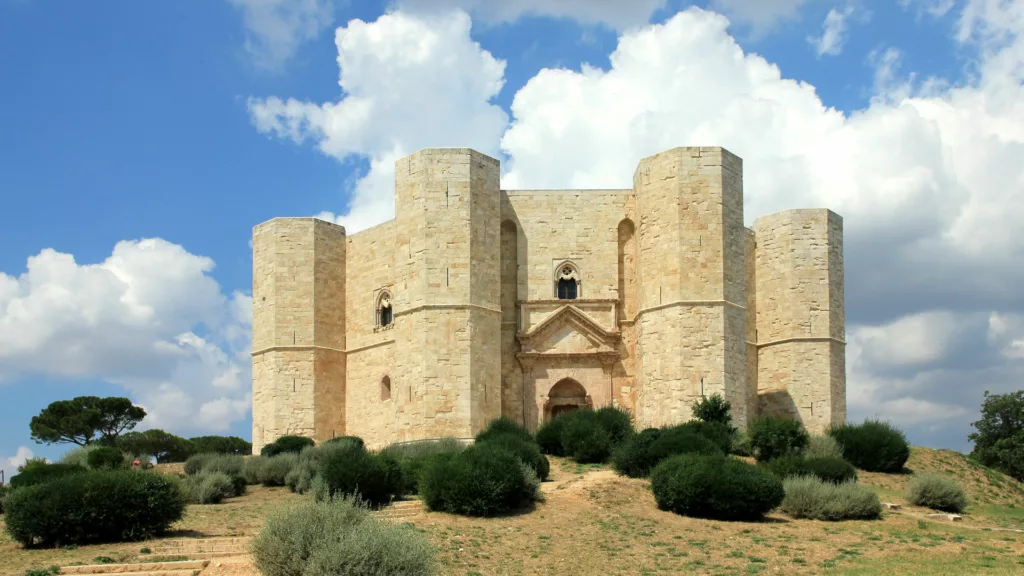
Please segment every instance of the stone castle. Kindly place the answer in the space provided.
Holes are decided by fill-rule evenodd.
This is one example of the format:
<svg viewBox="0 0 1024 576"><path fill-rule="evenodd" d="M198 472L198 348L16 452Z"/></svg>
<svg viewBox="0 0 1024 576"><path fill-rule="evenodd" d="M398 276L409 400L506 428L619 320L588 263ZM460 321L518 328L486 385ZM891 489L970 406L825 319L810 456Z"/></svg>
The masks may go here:
<svg viewBox="0 0 1024 576"><path fill-rule="evenodd" d="M500 190L498 161L470 149L426 149L396 162L395 219L351 236L341 226L311 218L276 218L255 227L253 239L253 451L284 434L300 434L321 441L342 435L361 436L369 446L447 436L470 438L500 415L522 422L530 429L563 412L582 407L618 406L630 410L640 428L690 420L692 403L717 392L730 402L735 425L742 427L759 414L770 413L799 419L813 432L846 419L842 218L827 209L791 210L759 218L751 229L744 226L741 159L719 147L676 148L641 160L629 190Z"/></svg>

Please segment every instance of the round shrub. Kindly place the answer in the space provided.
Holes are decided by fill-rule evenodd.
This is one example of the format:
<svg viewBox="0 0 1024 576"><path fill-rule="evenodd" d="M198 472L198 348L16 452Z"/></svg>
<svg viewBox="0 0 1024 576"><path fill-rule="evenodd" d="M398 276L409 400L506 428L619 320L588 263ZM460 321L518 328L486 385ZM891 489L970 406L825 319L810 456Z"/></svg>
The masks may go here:
<svg viewBox="0 0 1024 576"><path fill-rule="evenodd" d="M474 440L478 443L482 442L494 437L499 436L511 435L525 442L533 443L533 436L524 426L506 417L501 417L490 422L485 430L479 433Z"/></svg>
<svg viewBox="0 0 1024 576"><path fill-rule="evenodd" d="M478 441L478 444L485 444L507 450L513 454L534 471L540 481L544 481L548 479L550 468L549 460L540 452L539 446L531 440L524 440L521 436L512 434L490 435L487 440L482 442Z"/></svg>
<svg viewBox="0 0 1024 576"><path fill-rule="evenodd" d="M421 478L420 493L426 505L432 510L471 516L492 516L524 507L537 497L536 484L531 483L524 471L529 469L516 457L508 451L484 443L472 446L457 454L439 454L427 461Z"/></svg>
<svg viewBox="0 0 1024 576"><path fill-rule="evenodd" d="M562 415L542 424L538 429L535 437L542 453L555 456L565 456L562 445L562 432L563 426L566 421L566 416Z"/></svg>
<svg viewBox="0 0 1024 576"><path fill-rule="evenodd" d="M594 414L598 424L608 433L612 446L617 445L624 441L635 433L632 420L632 416L629 412L617 407L604 407L597 410Z"/></svg>
<svg viewBox="0 0 1024 576"><path fill-rule="evenodd" d="M681 454L662 461L651 473L651 487L659 508L679 514L694 517L724 520L758 520L781 503L785 495L782 484L774 475L756 466L722 455Z"/></svg>
<svg viewBox="0 0 1024 576"><path fill-rule="evenodd" d="M748 434L755 458L760 462L765 462L785 455L802 453L809 441L809 436L801 423L797 421L769 415L765 415L753 420L748 429Z"/></svg>
<svg viewBox="0 0 1024 576"><path fill-rule="evenodd" d="M265 446L261 449L260 455L267 457L271 457L284 453L293 453L298 454L304 449L315 445L314 441L310 438L294 435L287 435L279 438L272 443Z"/></svg>
<svg viewBox="0 0 1024 576"><path fill-rule="evenodd" d="M42 484L12 491L6 500L5 521L9 534L24 546L50 546L144 540L162 534L174 522L182 518L186 505L184 493L174 478L150 472L127 470L91 471L74 474Z"/></svg>
<svg viewBox="0 0 1024 576"><path fill-rule="evenodd" d="M698 420L694 420L680 425L677 427L689 430L707 439L717 446L720 451L724 454L728 454L732 451L735 432L731 426L715 421L707 422Z"/></svg>
<svg viewBox="0 0 1024 576"><path fill-rule="evenodd" d="M235 496L235 489L232 478L222 472L212 472L202 471L185 479L185 488L190 503L203 505L220 503L224 498Z"/></svg>
<svg viewBox="0 0 1024 576"><path fill-rule="evenodd" d="M828 521L835 521L847 519L877 519L881 512L881 505L877 494L869 487L852 482L837 484L826 482L812 476L798 476L789 478L784 481L785 496L780 507L782 511L794 518L805 518Z"/></svg>
<svg viewBox="0 0 1024 576"><path fill-rule="evenodd" d="M763 467L781 480L791 477L812 475L808 469L806 461L802 456L794 454L788 454L763 463Z"/></svg>
<svg viewBox="0 0 1024 576"><path fill-rule="evenodd" d="M577 411L564 416L560 438L563 454L580 463L598 463L607 461L610 455L612 446L611 436L599 423L596 418L585 416L583 411Z"/></svg>
<svg viewBox="0 0 1024 576"><path fill-rule="evenodd" d="M814 435L810 437L809 442L804 452L804 456L809 459L827 457L842 459L843 455L842 448L835 439L827 435Z"/></svg>
<svg viewBox="0 0 1024 576"><path fill-rule="evenodd" d="M10 478L10 488L22 488L42 484L71 475L82 473L87 471L86 467L70 464L57 464L41 462L33 462L24 466L19 473Z"/></svg>
<svg viewBox="0 0 1024 576"><path fill-rule="evenodd" d="M831 457L818 457L816 458L806 458L804 464L809 473L823 481L838 484L854 481L856 481L857 477L856 469L850 464L841 458Z"/></svg>
<svg viewBox="0 0 1024 576"><path fill-rule="evenodd" d="M95 449L90 451L87 456L87 464L90 469L98 470L101 469L116 469L124 467L125 460L124 456L120 450L116 448L108 446L100 446Z"/></svg>
<svg viewBox="0 0 1024 576"><path fill-rule="evenodd" d="M866 420L863 424L855 425L847 424L832 426L827 433L836 440L842 448L843 458L856 467L867 471L893 473L901 472L910 455L910 449L904 433L887 422L875 420Z"/></svg>
<svg viewBox="0 0 1024 576"><path fill-rule="evenodd" d="M186 474L191 475L199 473L200 471L215 472L221 472L230 476L241 475L247 459L238 455L212 453L196 454L189 458L184 465L184 470Z"/></svg>
<svg viewBox="0 0 1024 576"><path fill-rule="evenodd" d="M372 454L354 443L339 447L323 454L318 465L318 475L323 478L331 495L357 495L363 500L378 507L402 496L403 483L401 467L393 457L386 453Z"/></svg>
<svg viewBox="0 0 1024 576"><path fill-rule="evenodd" d="M292 508L282 509L270 515L261 531L252 541L251 552L255 568L265 576L331 576L339 574L361 574L379 576L428 576L436 573L434 553L422 534L407 526L384 522L371 516L365 507L348 497L319 502L311 501Z"/></svg>
<svg viewBox="0 0 1024 576"><path fill-rule="evenodd" d="M291 452L284 452L269 458L265 458L259 470L258 477L260 484L270 487L277 486L285 486L287 475L298 465L299 455Z"/></svg>
<svg viewBox="0 0 1024 576"><path fill-rule="evenodd" d="M393 457L399 462L402 472L403 494L418 494L421 474L426 462L437 454L458 453L465 449L466 445L454 438L442 438L437 440L417 441L390 445L383 451Z"/></svg>
<svg viewBox="0 0 1024 576"><path fill-rule="evenodd" d="M651 458L650 451L650 445L660 437L662 430L657 428L648 428L634 435L615 448L612 455L611 460L613 467L619 474L635 478L647 477L651 469L658 463Z"/></svg>
<svg viewBox="0 0 1024 576"><path fill-rule="evenodd" d="M217 457L217 455L213 453L203 453L191 456L186 461L183 468L185 473L190 476L197 474L202 470L208 462Z"/></svg>
<svg viewBox="0 0 1024 576"><path fill-rule="evenodd" d="M716 445L705 437L696 433L687 426L675 426L664 429L655 441L651 443L649 450L649 456L652 461L651 468L661 461L671 456L682 454L718 455L722 453Z"/></svg>
<svg viewBox="0 0 1024 576"><path fill-rule="evenodd" d="M330 439L323 443L324 446L328 445L332 445L340 443L354 443L364 448L365 448L365 444L363 440L359 437L355 436L343 436Z"/></svg>
<svg viewBox="0 0 1024 576"><path fill-rule="evenodd" d="M740 456L751 457L753 456L753 448L751 445L749 436L746 431L738 430L734 432L732 443L732 448L729 453Z"/></svg>
<svg viewBox="0 0 1024 576"><path fill-rule="evenodd" d="M907 502L913 505L931 508L937 510L954 513L960 513L964 511L967 505L967 498L966 494L959 484L952 478L933 473L927 473L916 476L910 481L907 490Z"/></svg>

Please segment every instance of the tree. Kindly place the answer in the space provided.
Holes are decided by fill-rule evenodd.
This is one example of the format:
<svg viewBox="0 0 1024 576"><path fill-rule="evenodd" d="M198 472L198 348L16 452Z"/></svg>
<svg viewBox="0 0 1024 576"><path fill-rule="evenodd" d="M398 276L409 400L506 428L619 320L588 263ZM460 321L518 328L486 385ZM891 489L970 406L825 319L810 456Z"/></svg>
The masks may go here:
<svg viewBox="0 0 1024 576"><path fill-rule="evenodd" d="M30 425L32 439L39 443L51 444L56 443L72 443L83 447L96 439L105 444L112 444L123 431L131 429L146 416L146 412L140 407L134 406L129 399L115 397L101 398L93 396L83 396L68 400L53 402L38 415L32 418Z"/></svg>
<svg viewBox="0 0 1024 576"><path fill-rule="evenodd" d="M252 447L251 443L239 437L232 436L228 437L222 436L202 436L200 437L194 437L189 440L194 444L196 453L213 453L243 455L252 455Z"/></svg>
<svg viewBox="0 0 1024 576"><path fill-rule="evenodd" d="M121 435L117 442L119 448L123 451L136 455L151 455L156 457L158 463L183 462L198 451L195 445L190 440L171 434L159 429L152 429L141 432L129 432Z"/></svg>
<svg viewBox="0 0 1024 576"><path fill-rule="evenodd" d="M691 407L694 418L706 422L716 422L727 426L731 426L731 407L730 403L724 400L722 396L717 393L708 398L703 398Z"/></svg>
<svg viewBox="0 0 1024 576"><path fill-rule="evenodd" d="M991 394L986 390L981 411L981 419L970 424L978 430L967 437L975 444L971 456L983 464L1000 470L1019 480L1024 480L1024 390L1006 394Z"/></svg>

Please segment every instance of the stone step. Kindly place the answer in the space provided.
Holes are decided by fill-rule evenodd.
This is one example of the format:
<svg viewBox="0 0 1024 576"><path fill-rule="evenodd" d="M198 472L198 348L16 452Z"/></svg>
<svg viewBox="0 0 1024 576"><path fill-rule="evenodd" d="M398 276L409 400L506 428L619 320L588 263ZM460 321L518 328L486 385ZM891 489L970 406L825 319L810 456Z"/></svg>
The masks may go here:
<svg viewBox="0 0 1024 576"><path fill-rule="evenodd" d="M121 575L128 574L176 574L180 573L191 575L193 571L200 571L208 565L208 560L189 560L186 561L118 564L104 564L82 565L62 567L60 574L117 574Z"/></svg>
<svg viewBox="0 0 1024 576"><path fill-rule="evenodd" d="M189 570L152 571L138 572L97 573L95 574L115 574L118 576L196 576L201 573L201 569L193 569ZM61 574L66 574L62 568Z"/></svg>
<svg viewBox="0 0 1024 576"><path fill-rule="evenodd" d="M169 539L156 541L160 547L165 547L177 545L185 543L190 544L199 542L225 544L246 544L251 541L251 537L242 536L236 537L222 537Z"/></svg>
<svg viewBox="0 0 1024 576"><path fill-rule="evenodd" d="M186 556L192 559L207 559L240 556L248 555L250 553L245 549L239 549L237 550L231 550L204 552L185 552L177 551L171 552L159 551L161 552L154 551L153 556Z"/></svg>
<svg viewBox="0 0 1024 576"><path fill-rule="evenodd" d="M207 552L221 552L244 551L251 540L250 538L211 538L209 539L189 539L160 541L152 549L154 554L169 555L186 555L190 553Z"/></svg>

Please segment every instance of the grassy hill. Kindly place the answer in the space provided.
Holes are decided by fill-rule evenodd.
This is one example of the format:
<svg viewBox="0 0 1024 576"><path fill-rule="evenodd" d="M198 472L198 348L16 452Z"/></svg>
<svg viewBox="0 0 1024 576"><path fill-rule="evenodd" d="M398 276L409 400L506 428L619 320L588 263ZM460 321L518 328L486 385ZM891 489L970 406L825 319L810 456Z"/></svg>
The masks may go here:
<svg viewBox="0 0 1024 576"><path fill-rule="evenodd" d="M898 512L886 512L881 520L832 523L792 519L773 513L764 523L721 522L681 517L657 510L646 481L619 477L606 467L580 466L564 459L552 458L552 480L542 485L546 500L528 513L492 519L474 519L427 512L415 505L403 505L403 519L420 529L434 542L446 574L460 575L723 574L1024 574L1024 485L997 472L981 467L952 451L914 448L907 466L913 473L932 471L955 476L966 489L972 502L960 523L926 518L930 510L906 506ZM255 535L268 510L276 506L289 506L302 498L279 488L251 487L248 495L211 506L191 506L171 538ZM93 561L98 555L131 562L146 557L138 553L142 547L157 547L159 542L93 546L67 550L22 550L5 535L0 535L0 574L23 575L26 569ZM912 476L861 473L860 480L876 489L884 502L905 504L902 493ZM202 575L252 573L244 558L202 571Z"/></svg>

